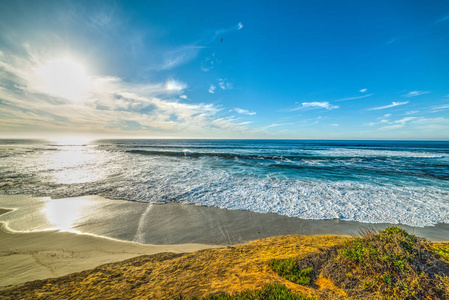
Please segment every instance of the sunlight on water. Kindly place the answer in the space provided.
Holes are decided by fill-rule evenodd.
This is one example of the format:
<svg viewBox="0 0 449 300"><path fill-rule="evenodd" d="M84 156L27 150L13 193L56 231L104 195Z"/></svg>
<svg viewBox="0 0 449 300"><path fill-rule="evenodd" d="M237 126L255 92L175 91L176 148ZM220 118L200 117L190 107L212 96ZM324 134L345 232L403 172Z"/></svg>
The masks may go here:
<svg viewBox="0 0 449 300"><path fill-rule="evenodd" d="M28 194L59 198L76 197L84 195L100 195L112 199L159 203L177 202L267 213L274 213L308 219L330 219L353 220L363 222L405 224L416 226L426 226L449 222L449 167L449 143L435 142L396 142L262 141L108 140L86 143L86 140L62 140L57 143L53 142L29 143L20 140L20 144L5 141L6 149L0 162L0 192L12 194Z"/></svg>
<svg viewBox="0 0 449 300"><path fill-rule="evenodd" d="M57 137L59 138L54 138L50 140L52 142L58 145L83 145L88 144L93 140L85 137Z"/></svg>
<svg viewBox="0 0 449 300"><path fill-rule="evenodd" d="M69 184L93 182L102 178L102 172L94 168L95 164L103 159L101 152L89 149L89 146L67 146L57 151L51 151L46 153L44 169L54 170L51 174L53 178L53 182L60 184Z"/></svg>

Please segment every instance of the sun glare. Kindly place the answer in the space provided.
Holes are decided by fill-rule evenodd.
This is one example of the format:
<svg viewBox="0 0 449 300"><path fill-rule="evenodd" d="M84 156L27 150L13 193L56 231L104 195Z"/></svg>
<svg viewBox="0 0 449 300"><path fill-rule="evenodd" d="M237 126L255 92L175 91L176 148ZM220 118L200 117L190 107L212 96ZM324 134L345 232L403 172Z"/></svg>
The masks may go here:
<svg viewBox="0 0 449 300"><path fill-rule="evenodd" d="M85 137L78 137L75 136L71 137L56 137L49 139L49 140L57 145L62 145L60 146L67 145L84 145L89 144L92 140L91 138Z"/></svg>
<svg viewBox="0 0 449 300"><path fill-rule="evenodd" d="M51 60L37 69L37 74L40 80L41 84L40 88L46 93L50 94L70 100L75 101L81 100L87 97L90 86L90 77L87 75L83 66L70 58L63 58L61 59Z"/></svg>

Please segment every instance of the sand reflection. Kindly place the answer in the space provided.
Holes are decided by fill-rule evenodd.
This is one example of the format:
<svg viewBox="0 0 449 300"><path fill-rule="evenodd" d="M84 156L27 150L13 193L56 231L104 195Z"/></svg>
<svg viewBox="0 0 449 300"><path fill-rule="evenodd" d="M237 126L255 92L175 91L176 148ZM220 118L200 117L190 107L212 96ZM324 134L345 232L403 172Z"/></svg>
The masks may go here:
<svg viewBox="0 0 449 300"><path fill-rule="evenodd" d="M47 219L52 227L49 229L54 229L59 230L68 231L72 230L83 216L85 212L89 206L89 198L66 198L64 199L53 199L47 202L43 210L45 214Z"/></svg>

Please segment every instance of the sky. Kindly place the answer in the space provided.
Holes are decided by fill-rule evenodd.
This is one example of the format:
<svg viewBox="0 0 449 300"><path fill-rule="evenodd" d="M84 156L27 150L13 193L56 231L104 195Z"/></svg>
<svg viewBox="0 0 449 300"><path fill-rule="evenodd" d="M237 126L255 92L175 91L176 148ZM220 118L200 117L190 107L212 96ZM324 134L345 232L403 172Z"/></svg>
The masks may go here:
<svg viewBox="0 0 449 300"><path fill-rule="evenodd" d="M63 136L95 138L196 138L279 139L378 139L449 140L449 1L398 1L336 1L157 1L39 1L1 0L0 5L0 138L47 138Z"/></svg>

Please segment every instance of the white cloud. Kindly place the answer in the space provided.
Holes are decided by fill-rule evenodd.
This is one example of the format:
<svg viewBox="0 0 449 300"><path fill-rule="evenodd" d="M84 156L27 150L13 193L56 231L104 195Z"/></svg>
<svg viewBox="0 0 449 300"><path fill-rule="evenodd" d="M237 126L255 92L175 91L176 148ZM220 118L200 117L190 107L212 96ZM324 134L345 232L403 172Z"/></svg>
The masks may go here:
<svg viewBox="0 0 449 300"><path fill-rule="evenodd" d="M366 94L368 95L359 96L355 97L345 98L337 100L335 101L344 101L353 100L360 99L372 96L373 95L375 94Z"/></svg>
<svg viewBox="0 0 449 300"><path fill-rule="evenodd" d="M255 115L257 113L255 112L250 111L243 109L239 108L235 108L231 110L230 111L230 112L234 111L241 114L251 115Z"/></svg>
<svg viewBox="0 0 449 300"><path fill-rule="evenodd" d="M415 123L419 128L423 129L434 130L440 130L446 132L445 138L449 138L449 119L447 118L440 117L438 118L420 118L413 121L414 125Z"/></svg>
<svg viewBox="0 0 449 300"><path fill-rule="evenodd" d="M387 118L391 116L393 114L386 114L385 113L384 118Z"/></svg>
<svg viewBox="0 0 449 300"><path fill-rule="evenodd" d="M405 123L416 119L416 117L405 117L405 118L398 120L394 121L394 123L405 124Z"/></svg>
<svg viewBox="0 0 449 300"><path fill-rule="evenodd" d="M395 121L391 121L384 119L378 122L375 122L369 123L369 126L372 126L380 124L392 124L378 128L381 130L389 130L396 129L404 127L407 123L417 119L416 117L406 117Z"/></svg>
<svg viewBox="0 0 449 300"><path fill-rule="evenodd" d="M182 103L172 100L174 94L183 99L188 98L183 92L187 87L186 83L171 78L165 82L139 83L128 82L118 77L89 75L90 81L89 91L83 99L72 101L59 96L51 95L44 90L40 90L34 87L36 74L33 69L51 58L36 50L28 55L9 53L0 55L0 82L13 82L10 86L4 85L0 87L0 128L3 133L13 134L15 132L35 132L51 134L58 132L65 134L76 133L106 135L126 135L130 134L144 136L152 135L157 136L172 136L181 132L186 136L221 136L225 135L231 132L240 132L245 129L245 124L241 123L234 119L220 117L223 110L220 106L204 103ZM130 123L134 124L132 129L127 128Z"/></svg>
<svg viewBox="0 0 449 300"><path fill-rule="evenodd" d="M446 118L441 117L437 118L420 118L414 121L414 123L420 124L424 124L435 123L449 125L449 118Z"/></svg>
<svg viewBox="0 0 449 300"><path fill-rule="evenodd" d="M243 26L241 22L239 22L237 26L238 31L239 30L243 28Z"/></svg>
<svg viewBox="0 0 449 300"><path fill-rule="evenodd" d="M380 127L379 130L391 130L403 128L406 125L402 124L398 124L394 125L391 125Z"/></svg>
<svg viewBox="0 0 449 300"><path fill-rule="evenodd" d="M212 84L211 83L208 91L208 92L212 94L216 93L215 92L216 86Z"/></svg>
<svg viewBox="0 0 449 300"><path fill-rule="evenodd" d="M432 110L436 111L440 110L444 110L449 109L449 104L444 104L442 105L434 106L433 105Z"/></svg>
<svg viewBox="0 0 449 300"><path fill-rule="evenodd" d="M183 95L185 94L178 96L183 99L188 100L188 99L187 95Z"/></svg>
<svg viewBox="0 0 449 300"><path fill-rule="evenodd" d="M330 124L330 126L337 127L340 125L338 124Z"/></svg>
<svg viewBox="0 0 449 300"><path fill-rule="evenodd" d="M233 88L233 85L226 79L219 78L218 80L218 84L221 89L224 90L228 90Z"/></svg>
<svg viewBox="0 0 449 300"><path fill-rule="evenodd" d="M368 90L365 88L360 90L359 91L359 92L364 93Z"/></svg>
<svg viewBox="0 0 449 300"><path fill-rule="evenodd" d="M215 53L210 54L212 55L206 57L203 61L201 65L201 70L204 72L208 72L213 69L215 64L221 62L215 58Z"/></svg>
<svg viewBox="0 0 449 300"><path fill-rule="evenodd" d="M405 113L407 115L419 113L419 110L414 110L416 111L409 111Z"/></svg>
<svg viewBox="0 0 449 300"><path fill-rule="evenodd" d="M166 83L166 87L167 91L172 91L179 92L187 88L187 85L181 82L177 81L173 79L169 79Z"/></svg>
<svg viewBox="0 0 449 300"><path fill-rule="evenodd" d="M290 111L294 111L307 108L324 108L328 110L336 109L340 106L332 105L328 102L303 102L301 105L296 108L290 110Z"/></svg>
<svg viewBox="0 0 449 300"><path fill-rule="evenodd" d="M412 91L408 93L402 96L406 97L414 97L430 93L429 91Z"/></svg>
<svg viewBox="0 0 449 300"><path fill-rule="evenodd" d="M393 123L388 120L384 119L383 119L378 122L371 122L367 125L372 126L379 124L386 124L384 123L388 124L392 124Z"/></svg>
<svg viewBox="0 0 449 300"><path fill-rule="evenodd" d="M367 109L367 111L378 110L386 109L389 108L398 106L408 104L409 102L410 101L407 101L403 102L392 102L392 104L384 106L373 108Z"/></svg>

